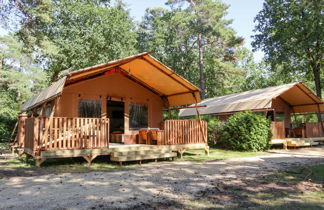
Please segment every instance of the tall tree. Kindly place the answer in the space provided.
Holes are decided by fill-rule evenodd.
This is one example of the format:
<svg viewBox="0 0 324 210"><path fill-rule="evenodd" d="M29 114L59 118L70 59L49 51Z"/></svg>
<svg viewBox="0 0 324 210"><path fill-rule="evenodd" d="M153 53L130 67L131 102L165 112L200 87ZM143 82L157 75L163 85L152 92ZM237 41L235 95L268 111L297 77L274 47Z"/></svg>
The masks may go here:
<svg viewBox="0 0 324 210"><path fill-rule="evenodd" d="M45 86L46 82L46 75L35 62L33 57L23 52L23 47L22 43L17 41L17 37L7 36L0 37L0 113L0 140L8 137L14 122L15 122L22 103Z"/></svg>
<svg viewBox="0 0 324 210"><path fill-rule="evenodd" d="M229 27L231 21L223 19L226 13L227 6L219 1L205 0L193 1L194 5L184 0L177 1L169 0L170 9L148 9L140 26L139 33L138 49L152 50L156 56L190 81L200 86L202 98L207 97L224 94L224 85L232 75L236 75L242 73L235 66L236 61L235 54L235 49L240 46L242 39L236 36L234 30ZM221 80L226 78L226 82Z"/></svg>
<svg viewBox="0 0 324 210"><path fill-rule="evenodd" d="M8 11L15 11L20 17L19 29L17 33L19 37L24 43L26 48L32 52L37 54L39 61L51 76L51 80L56 80L60 74L70 71L123 57L130 55L135 53L136 35L134 24L131 19L122 1L115 1L115 5L106 0L77 0L73 1L57 0L40 0L24 1L8 0ZM5 14L10 15L7 11Z"/></svg>
<svg viewBox="0 0 324 210"><path fill-rule="evenodd" d="M323 26L324 22L323 9L323 2L319 0L265 0L263 8L256 17L255 20L257 24L254 31L258 32L254 37L255 41L252 43L255 49L262 49L266 55L266 61L269 62L274 70L279 66L284 74L291 74L304 75L305 78L309 78L313 80L317 96L321 98L324 85L324 75L322 67L323 62L324 50L323 44L324 42Z"/></svg>

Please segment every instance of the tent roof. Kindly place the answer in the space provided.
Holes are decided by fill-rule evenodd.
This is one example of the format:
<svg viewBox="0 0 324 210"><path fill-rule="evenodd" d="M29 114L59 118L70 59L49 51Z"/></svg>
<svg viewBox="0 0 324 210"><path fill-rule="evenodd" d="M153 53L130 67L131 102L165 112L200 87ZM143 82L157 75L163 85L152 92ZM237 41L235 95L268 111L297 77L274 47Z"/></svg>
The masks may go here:
<svg viewBox="0 0 324 210"><path fill-rule="evenodd" d="M23 104L21 111L26 111L30 109L34 108L47 101L53 100L55 98L60 95L62 91L67 78L65 75L64 77L53 83L52 84L52 85L42 91Z"/></svg>
<svg viewBox="0 0 324 210"><path fill-rule="evenodd" d="M200 102L200 90L191 83L157 60L147 52L144 52L136 55L113 61L82 69L68 73L65 77L55 82L49 87L25 103L22 108L22 111L26 111L36 107L37 106L58 96L62 93L64 86L88 79L103 75L105 72L118 67L126 77L143 86L161 97L167 106L173 106L191 104L198 102Z"/></svg>
<svg viewBox="0 0 324 210"><path fill-rule="evenodd" d="M323 101L319 98L310 90L302 83L298 82L284 85L255 90L232 94L213 98L205 99L197 105L204 105L207 107L199 108L200 114L223 114L241 111L250 110L257 110L272 109L272 100L278 98L288 104L293 108L293 112L318 112L319 107L323 112L324 109ZM179 116L184 117L197 115L195 109L184 109L180 111Z"/></svg>

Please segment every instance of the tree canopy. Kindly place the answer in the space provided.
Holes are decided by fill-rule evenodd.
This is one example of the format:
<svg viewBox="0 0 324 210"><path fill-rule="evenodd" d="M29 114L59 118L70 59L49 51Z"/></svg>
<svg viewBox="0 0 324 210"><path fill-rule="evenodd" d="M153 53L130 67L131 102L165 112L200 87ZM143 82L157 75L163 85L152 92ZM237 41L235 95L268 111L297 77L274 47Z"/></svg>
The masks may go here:
<svg viewBox="0 0 324 210"><path fill-rule="evenodd" d="M171 1L167 1L171 9L165 9L159 8L147 10L143 20L140 25L138 39L138 47L139 51L152 51L154 55L173 69L200 87L202 98L205 96L210 97L228 93L227 88L232 88L236 77L240 77L244 72L237 67L237 56L236 51L241 45L243 39L237 36L235 31L229 27L231 21L224 18L226 14L227 5L220 1L205 0L193 1L188 1L190 4L183 4L187 1Z"/></svg>
<svg viewBox="0 0 324 210"><path fill-rule="evenodd" d="M323 50L323 35L322 30L323 18L320 0L265 0L264 6L256 18L254 49L262 49L266 54L266 60L255 63L252 52L242 45L244 41L231 27L232 20L225 19L229 6L220 0L165 0L167 8L147 8L143 19L139 22L134 21L122 0L77 0L73 1L59 0L7 0L0 3L0 25L13 33L0 37L0 131L5 137L9 134L22 102L67 72L117 59L140 52L149 51L158 59L194 84L202 89L202 98L211 97L303 80L315 87L318 96L322 95L324 74L322 70Z"/></svg>
<svg viewBox="0 0 324 210"><path fill-rule="evenodd" d="M255 49L262 49L266 55L266 61L272 65L271 70L276 71L282 68L282 73L291 77L295 75L309 80L313 80L317 95L321 98L324 85L324 75L322 67L324 52L323 44L324 40L323 29L323 2L319 0L265 0L263 8L255 18L257 24L254 30L258 33L254 36L255 41L252 43Z"/></svg>
<svg viewBox="0 0 324 210"><path fill-rule="evenodd" d="M17 35L31 53L36 53L39 61L50 76L52 81L56 80L60 74L70 71L124 57L135 53L136 36L134 24L122 2L118 1L112 5L110 1L102 0L93 1L83 0L70 1L58 0L53 0L49 1L8 1L12 3L10 11L14 11L21 17L19 30L17 31Z"/></svg>
<svg viewBox="0 0 324 210"><path fill-rule="evenodd" d="M0 139L9 135L11 127L14 123L21 106L23 102L30 98L35 93L36 93L45 87L46 83L46 74L37 66L34 58L24 53L23 52L23 44L17 40L15 36L5 36L0 38Z"/></svg>

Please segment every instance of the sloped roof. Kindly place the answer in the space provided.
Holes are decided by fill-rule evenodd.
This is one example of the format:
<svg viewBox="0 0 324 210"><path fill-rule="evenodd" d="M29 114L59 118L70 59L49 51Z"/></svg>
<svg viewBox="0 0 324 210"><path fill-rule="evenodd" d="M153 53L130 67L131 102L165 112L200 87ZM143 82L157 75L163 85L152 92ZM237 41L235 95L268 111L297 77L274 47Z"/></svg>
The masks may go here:
<svg viewBox="0 0 324 210"><path fill-rule="evenodd" d="M319 107L323 112L324 109L323 101L316 96L313 92L306 87L303 83L297 82L278 86L255 90L238 93L217 97L206 99L197 104L207 106L199 109L200 114L221 114L249 110L253 110L272 109L272 100L279 97L291 106L292 106L294 112L317 112ZM179 112L179 117L185 117L192 116L196 115L196 110L192 109L184 109Z"/></svg>
<svg viewBox="0 0 324 210"><path fill-rule="evenodd" d="M49 87L28 101L23 106L22 111L26 111L58 96L62 93L64 86L73 83L89 78L102 75L106 72L116 67L120 69L126 77L149 89L160 96L170 106L184 105L200 102L200 90L191 83L157 60L147 52L144 52L136 55L86 68L75 71L69 73L63 78L54 83Z"/></svg>
<svg viewBox="0 0 324 210"><path fill-rule="evenodd" d="M52 85L42 91L23 104L21 111L26 111L30 109L34 108L47 101L53 100L55 98L60 95L62 91L67 78L65 75L64 77L53 83L52 84Z"/></svg>

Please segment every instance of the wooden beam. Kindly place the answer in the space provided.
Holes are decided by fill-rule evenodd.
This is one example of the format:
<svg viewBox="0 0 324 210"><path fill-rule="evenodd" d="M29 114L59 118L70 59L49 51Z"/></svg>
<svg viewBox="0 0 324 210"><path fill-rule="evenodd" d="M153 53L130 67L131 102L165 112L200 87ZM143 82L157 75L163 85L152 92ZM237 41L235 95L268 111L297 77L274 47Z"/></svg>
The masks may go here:
<svg viewBox="0 0 324 210"><path fill-rule="evenodd" d="M195 90L197 91L189 91L177 93L168 95L166 95L167 97L179 95L192 93L199 92L199 90Z"/></svg>
<svg viewBox="0 0 324 210"><path fill-rule="evenodd" d="M175 110L186 109L195 108L199 108L208 107L205 105L195 105L195 106L181 107L173 108L167 109L170 110ZM163 110L166 111L167 111L167 110Z"/></svg>
<svg viewBox="0 0 324 210"><path fill-rule="evenodd" d="M287 106L292 107L292 105L280 96L277 97L284 102Z"/></svg>
<svg viewBox="0 0 324 210"><path fill-rule="evenodd" d="M322 103L315 103L309 104L305 104L293 105L294 107L303 106L309 106L319 104L324 104L324 102L320 102Z"/></svg>
<svg viewBox="0 0 324 210"><path fill-rule="evenodd" d="M126 70L120 67L119 67L121 70L127 74L127 78L128 78L138 84L139 84L145 88L158 95L161 97L161 96L165 96L165 95L154 88L143 81L137 78L136 78L133 76Z"/></svg>

